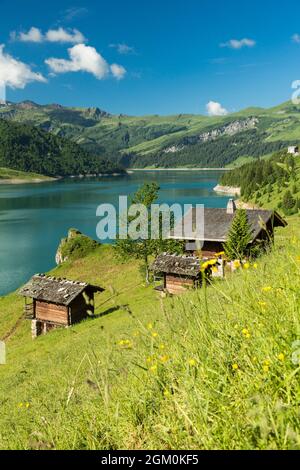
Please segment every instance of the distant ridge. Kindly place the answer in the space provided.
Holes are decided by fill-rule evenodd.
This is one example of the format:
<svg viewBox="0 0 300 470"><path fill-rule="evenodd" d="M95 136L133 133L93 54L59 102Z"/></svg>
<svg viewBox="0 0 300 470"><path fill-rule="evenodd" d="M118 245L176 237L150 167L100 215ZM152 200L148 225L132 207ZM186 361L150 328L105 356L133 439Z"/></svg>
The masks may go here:
<svg viewBox="0 0 300 470"><path fill-rule="evenodd" d="M163 168L184 167L202 167L215 168L235 165L250 159L262 157L282 149L291 144L298 144L300 133L300 106L296 106L290 101L269 109L252 107L224 116L216 116L212 117L200 115L180 114L168 116L129 116L122 114L114 115L98 107L66 107L56 103L43 105L30 101L24 101L20 103L13 103L0 107L0 117L7 120L32 125L60 137L66 138L81 146L87 152L107 158L115 165L138 168L153 167Z"/></svg>

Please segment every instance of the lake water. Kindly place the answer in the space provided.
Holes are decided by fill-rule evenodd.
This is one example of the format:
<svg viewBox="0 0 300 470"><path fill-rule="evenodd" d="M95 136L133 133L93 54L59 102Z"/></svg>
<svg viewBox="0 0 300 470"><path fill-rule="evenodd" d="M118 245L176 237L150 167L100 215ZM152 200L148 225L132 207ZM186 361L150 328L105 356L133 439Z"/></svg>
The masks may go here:
<svg viewBox="0 0 300 470"><path fill-rule="evenodd" d="M50 183L18 185L0 185L0 296L18 288L34 274L49 271L55 264L55 253L61 238L65 237L69 228L76 228L82 232L96 239L96 225L99 220L96 216L96 210L99 204L106 203L117 204L119 195L131 195L144 182L156 181L160 186L159 202L187 204L204 204L208 207L226 207L228 197L221 196L214 193L213 189L222 173L218 171L143 171L124 176L86 179L79 180L69 179Z"/></svg>

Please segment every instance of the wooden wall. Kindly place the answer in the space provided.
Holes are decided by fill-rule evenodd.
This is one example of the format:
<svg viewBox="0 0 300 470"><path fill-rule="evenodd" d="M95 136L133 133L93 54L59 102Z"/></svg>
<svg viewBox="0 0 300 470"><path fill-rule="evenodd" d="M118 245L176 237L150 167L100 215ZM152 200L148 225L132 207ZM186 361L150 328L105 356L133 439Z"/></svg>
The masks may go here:
<svg viewBox="0 0 300 470"><path fill-rule="evenodd" d="M38 320L47 321L67 326L69 324L68 313L68 307L64 306L60 306L55 304L50 303L41 301L35 301L35 318Z"/></svg>
<svg viewBox="0 0 300 470"><path fill-rule="evenodd" d="M184 292L189 289L193 288L195 284L194 280L191 278L186 277L177 275L166 275L165 282L165 287L167 291L171 294L179 294Z"/></svg>

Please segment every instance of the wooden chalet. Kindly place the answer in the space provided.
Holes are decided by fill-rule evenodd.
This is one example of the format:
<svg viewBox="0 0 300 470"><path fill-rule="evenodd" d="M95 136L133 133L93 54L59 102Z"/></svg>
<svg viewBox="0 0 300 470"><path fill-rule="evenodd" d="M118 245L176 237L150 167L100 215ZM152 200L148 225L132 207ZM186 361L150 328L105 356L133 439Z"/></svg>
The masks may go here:
<svg viewBox="0 0 300 470"><path fill-rule="evenodd" d="M163 277L163 283L162 290L171 294L179 294L184 292L189 289L195 288L199 286L201 281L200 262L199 258L192 256L178 256L164 253L158 256L152 265L151 268L155 275L159 275Z"/></svg>
<svg viewBox="0 0 300 470"><path fill-rule="evenodd" d="M32 320L32 336L36 337L58 327L67 327L80 322L90 316L94 315L94 293L101 292L105 289L82 282L50 277L43 274L39 274L34 276L20 291L19 294L25 297L25 309L26 317ZM27 299L31 299L29 304Z"/></svg>
<svg viewBox="0 0 300 470"><path fill-rule="evenodd" d="M203 259L209 259L213 257L218 253L222 252L237 209L234 200L231 199L228 203L227 208L223 209L215 208L204 208L203 219L203 238L199 238L192 233L185 236L174 235L174 231L170 233L169 239L186 240L186 252L191 254L198 250L200 245ZM250 245L265 244L274 239L274 229L277 227L284 227L288 224L277 212L268 210L246 210L249 226L250 224L252 236ZM201 217L197 217L197 209L193 207L184 217L181 222L181 225L195 227L198 219L201 221Z"/></svg>

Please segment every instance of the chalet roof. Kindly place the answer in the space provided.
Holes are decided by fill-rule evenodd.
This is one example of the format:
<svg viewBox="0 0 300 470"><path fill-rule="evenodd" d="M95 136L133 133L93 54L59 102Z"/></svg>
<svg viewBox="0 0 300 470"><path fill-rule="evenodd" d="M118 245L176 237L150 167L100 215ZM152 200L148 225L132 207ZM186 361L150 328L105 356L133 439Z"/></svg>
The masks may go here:
<svg viewBox="0 0 300 470"><path fill-rule="evenodd" d="M198 277L200 270L200 260L193 256L178 256L165 253L158 256L152 265L151 270L156 273L175 274L193 277Z"/></svg>
<svg viewBox="0 0 300 470"><path fill-rule="evenodd" d="M89 289L95 292L102 292L104 289L83 282L75 281L47 276L44 274L36 274L19 292L19 294L25 297L30 297L36 300L44 301L61 305L67 306L82 293L87 289Z"/></svg>
<svg viewBox="0 0 300 470"><path fill-rule="evenodd" d="M204 241L219 242L225 242L232 224L235 213L228 213L227 209L209 208L204 208ZM285 227L287 224L277 212L266 210L246 210L248 222L251 228L252 239L251 242L255 241L262 230L263 230L267 223L273 219L273 226L276 227L280 226ZM194 208L188 212L184 218L185 221L192 219L190 226L194 227L197 219L196 214L198 209ZM172 230L169 238L195 240L201 237L191 234L184 237L175 236ZM198 218L201 222L201 217Z"/></svg>

